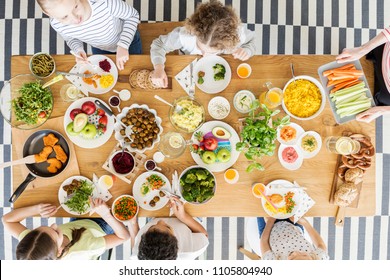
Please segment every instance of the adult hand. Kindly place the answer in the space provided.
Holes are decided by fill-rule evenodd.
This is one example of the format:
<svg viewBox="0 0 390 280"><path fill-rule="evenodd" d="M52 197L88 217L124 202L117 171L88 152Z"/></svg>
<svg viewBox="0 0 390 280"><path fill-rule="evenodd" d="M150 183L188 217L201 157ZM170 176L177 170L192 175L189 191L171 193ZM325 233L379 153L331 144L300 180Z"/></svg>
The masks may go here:
<svg viewBox="0 0 390 280"><path fill-rule="evenodd" d="M239 48L235 50L232 54L235 59L238 59L244 61L250 58L250 54L243 48Z"/></svg>
<svg viewBox="0 0 390 280"><path fill-rule="evenodd" d="M38 211L39 215L43 218L47 218L53 216L57 211L57 207L53 205L49 204L40 203L39 205L38 203Z"/></svg>
<svg viewBox="0 0 390 280"><path fill-rule="evenodd" d="M356 116L356 120L359 121L368 123L375 119L376 118L382 115L386 112L386 107L380 106L376 106L378 107L373 107L361 113Z"/></svg>
<svg viewBox="0 0 390 280"><path fill-rule="evenodd" d="M183 202L176 198L172 197L171 196L169 203L170 201L170 207L172 208L173 212L178 219L182 221L186 216L187 214L185 211Z"/></svg>
<svg viewBox="0 0 390 280"><path fill-rule="evenodd" d="M168 86L168 78L164 69L164 66L160 64L158 65L156 65L154 71L152 71L151 79L153 84L158 87L167 88Z"/></svg>
<svg viewBox="0 0 390 280"><path fill-rule="evenodd" d="M75 56L76 62L77 63L86 63L88 58L87 55L84 50L80 50L77 54L76 52L77 56Z"/></svg>
<svg viewBox="0 0 390 280"><path fill-rule="evenodd" d="M116 64L119 70L123 70L124 68L125 63L128 61L129 57L128 50L122 47L118 46L117 48L116 57Z"/></svg>
<svg viewBox="0 0 390 280"><path fill-rule="evenodd" d="M99 198L93 198L90 200L91 210L93 211L100 215L102 217L109 215L110 215L110 210L106 203L101 199Z"/></svg>
<svg viewBox="0 0 390 280"><path fill-rule="evenodd" d="M357 48L345 49L343 50L341 54L340 54L336 57L336 61L339 63L351 62L352 61L360 59L361 57L365 55L365 53L362 47L355 47Z"/></svg>

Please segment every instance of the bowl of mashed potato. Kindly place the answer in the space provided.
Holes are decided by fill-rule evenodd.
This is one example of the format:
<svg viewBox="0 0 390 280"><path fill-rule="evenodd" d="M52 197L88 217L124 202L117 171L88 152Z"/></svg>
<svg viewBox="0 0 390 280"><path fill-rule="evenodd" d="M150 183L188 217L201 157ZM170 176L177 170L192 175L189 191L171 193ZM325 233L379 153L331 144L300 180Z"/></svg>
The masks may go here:
<svg viewBox="0 0 390 280"><path fill-rule="evenodd" d="M204 123L205 119L205 110L203 106L197 101L187 96L176 99L169 112L169 117L172 124L177 130L187 133L192 133L197 129ZM180 110L177 109L179 106Z"/></svg>
<svg viewBox="0 0 390 280"><path fill-rule="evenodd" d="M326 99L324 90L321 84L317 80L312 77L302 75L288 81L283 90L283 99L282 106L285 112L292 117L299 120L308 120L312 119L316 117L321 113L324 108L326 103Z"/></svg>

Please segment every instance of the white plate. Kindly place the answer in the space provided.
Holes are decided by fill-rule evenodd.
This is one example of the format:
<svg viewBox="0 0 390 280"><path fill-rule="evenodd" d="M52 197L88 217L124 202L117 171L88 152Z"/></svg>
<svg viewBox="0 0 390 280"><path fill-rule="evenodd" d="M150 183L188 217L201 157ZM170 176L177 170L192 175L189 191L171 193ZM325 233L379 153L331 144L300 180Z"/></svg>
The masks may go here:
<svg viewBox="0 0 390 280"><path fill-rule="evenodd" d="M288 145L280 144L280 146L278 152L278 157L281 164L281 165L287 169L292 170L296 170L300 168L303 162L303 157L301 153L301 151L297 146L293 145ZM293 163L288 163L283 160L282 155L283 149L290 147L294 148L298 155L298 156L297 160Z"/></svg>
<svg viewBox="0 0 390 280"><path fill-rule="evenodd" d="M159 172L153 171L148 171L150 172L145 172L138 176L133 185L133 195L135 199L139 202L139 207L144 208L142 209L153 211L158 210L165 206L169 199L168 200L167 196L161 197L159 195L159 190L150 190L145 196L141 192L141 188L147 177L151 176L151 175L155 174L161 177L166 183L166 184L160 188L171 189L171 185L170 182L165 175ZM155 207L150 207L149 202L156 196L160 197L160 200L156 203Z"/></svg>
<svg viewBox="0 0 390 280"><path fill-rule="evenodd" d="M206 56L198 60L194 68L193 72L193 76L196 84L198 88L204 92L209 94L213 94L218 93L224 90L229 85L231 78L231 69L227 61L223 58L219 56L213 55L209 55L211 56ZM218 63L221 64L226 68L225 78L223 80L217 81L214 80L214 73L213 66ZM198 74L199 70L205 72L204 80L204 84L198 84Z"/></svg>
<svg viewBox="0 0 390 280"><path fill-rule="evenodd" d="M199 144L195 136L196 132L201 131L205 134L212 131L214 127L218 126L222 127L231 133L231 137L229 138L231 149L231 157L229 161L224 163L220 162L216 162L212 164L208 164L204 163L199 154L191 153L191 155L195 162L200 166L207 168L212 172L220 172L224 171L234 165L238 158L240 154L236 149L236 143L240 142L239 136L235 130L228 124L224 122L220 121L210 121L203 124L199 129L194 132L191 138L194 144Z"/></svg>
<svg viewBox="0 0 390 280"><path fill-rule="evenodd" d="M88 57L88 60L92 65L87 64L87 63L83 65L79 68L79 73L83 74L84 72L88 70L92 73L95 73L100 75L105 74L110 74L113 76L114 80L113 84L110 87L106 88L102 88L99 83L99 80L96 80L97 85L97 89L92 85L87 84L83 81L81 77L78 77L80 83L85 86L88 91L89 92L95 94L103 94L108 92L114 87L117 82L118 76L118 72L117 68L115 64L109 57L102 55L93 55ZM105 60L106 58L109 63L110 63L111 67L110 71L109 72L105 72L104 70L99 67L99 62ZM93 65L97 65L96 70L94 69Z"/></svg>
<svg viewBox="0 0 390 280"><path fill-rule="evenodd" d="M296 129L296 137L293 139L289 141L284 141L280 136L280 134L281 128L278 128L277 131L277 139L281 144L290 145L294 145L302 134L305 132L303 128L299 125L295 123L292 122L288 125L285 126L290 126L295 129Z"/></svg>
<svg viewBox="0 0 390 280"><path fill-rule="evenodd" d="M91 180L86 177L82 176L74 176L67 178L61 185L58 192L58 194L59 204L63 203L67 201L67 192L63 190L63 186L70 184L74 179L79 180L77 181L84 180L85 180L92 185L93 189L92 195L93 197L97 197L98 196L96 188ZM67 205L63 204L62 207L64 210L70 214L77 215L83 215L89 212L90 211L90 207L88 207L87 211L84 213L78 213L71 210L69 208Z"/></svg>
<svg viewBox="0 0 390 280"><path fill-rule="evenodd" d="M211 117L217 120L221 120L225 118L229 115L230 111L230 104L228 100L224 97L220 96L216 96L209 101L208 106L208 111ZM216 106L220 106L227 109L226 110L225 112L224 112L219 115L218 114L215 110L219 108Z"/></svg>
<svg viewBox="0 0 390 280"><path fill-rule="evenodd" d="M87 97L76 100L72 103L68 108L65 113L64 120L64 128L67 135L72 142L79 147L84 148L90 149L99 147L105 144L110 138L112 134L114 127L114 117L106 115L108 119L106 132L100 136L97 134L94 139L85 139L81 135L73 136L69 135L66 129L67 125L72 121L70 117L70 113L73 109L77 108L81 108L82 104L87 101L91 101L94 102L98 99L93 97ZM96 114L88 115L88 122L93 123L97 128L98 121L100 117ZM109 107L106 103L99 99L103 104L107 107ZM98 108L97 104L96 106L97 110Z"/></svg>
<svg viewBox="0 0 390 280"><path fill-rule="evenodd" d="M133 152L144 153L145 151L153 149L154 145L160 142L160 136L163 131L161 118L158 116L156 110L152 109L149 108L148 105L142 104L144 105L135 104L135 103L130 106L131 107L126 107L122 109L121 113L117 115L117 119L121 120L124 116L125 117L129 110L135 108L140 108L145 109L154 114L156 123L160 131L158 134L151 147L145 147L145 148L141 150L130 147L130 144L126 144L127 149L131 152ZM115 135L115 139L120 142L121 144L124 139L126 137L121 135L120 130L124 128L117 122L116 121L114 125Z"/></svg>
<svg viewBox="0 0 390 280"><path fill-rule="evenodd" d="M290 182L286 180L275 180L266 185L266 195L269 196L273 194L279 194L283 196L289 192L294 192L294 196L293 198L296 203L296 204L291 213L274 213L268 210L265 206L266 200L263 198L261 198L261 201L264 211L270 216L277 219L286 219L293 216L296 212L298 208L300 201L300 196L298 192L294 189L289 190L289 187L294 187L294 185ZM277 185L281 185L284 187L282 188L273 188L270 186L275 186Z"/></svg>
<svg viewBox="0 0 390 280"><path fill-rule="evenodd" d="M235 109L239 112L245 114L249 112L251 110L249 109L245 110L239 107L238 107L237 103L238 105L240 97L241 96L244 94L250 98L252 102L256 100L256 98L254 94L251 91L247 90L239 90L235 95L233 99L233 104Z"/></svg>
<svg viewBox="0 0 390 280"><path fill-rule="evenodd" d="M313 131L306 131L301 135L296 143L296 147L297 145L299 149L300 148L302 154L304 158L311 158L318 154L322 146L322 139L320 135L317 132ZM304 150L301 146L301 144L302 138L306 136L307 135L309 135L314 136L317 142L317 148L312 152L308 152Z"/></svg>

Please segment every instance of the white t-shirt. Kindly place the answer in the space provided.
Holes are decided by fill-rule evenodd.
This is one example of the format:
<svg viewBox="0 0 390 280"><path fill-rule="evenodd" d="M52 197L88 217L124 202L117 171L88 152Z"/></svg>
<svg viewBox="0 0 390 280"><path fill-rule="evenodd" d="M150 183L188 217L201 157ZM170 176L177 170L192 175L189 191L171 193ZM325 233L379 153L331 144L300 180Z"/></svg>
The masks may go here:
<svg viewBox="0 0 390 280"><path fill-rule="evenodd" d="M178 241L178 253L177 260L194 260L203 253L206 249L209 243L208 239L205 234L201 233L193 233L189 227L176 218L155 218L140 229L135 239L135 243L132 254L131 259L137 259L138 251L139 244L142 236L150 227L156 224L160 220L162 220L170 226L173 230L174 234Z"/></svg>
<svg viewBox="0 0 390 280"><path fill-rule="evenodd" d="M298 227L286 221L282 221L274 224L272 229L270 235L269 243L272 251L268 251L262 256L264 260L287 260L290 253L294 251L308 252L316 255L318 259L325 260L329 259L327 252L319 248L314 247L304 236L302 230Z"/></svg>
<svg viewBox="0 0 390 280"><path fill-rule="evenodd" d="M197 46L196 41L196 36L189 34L185 27L177 27L168 34L166 35L161 35L152 42L150 52L153 65L164 64L166 59L165 56L166 54L175 50L181 50L184 54L189 55L202 55L202 53ZM243 25L241 25L238 30L239 37L240 41L237 47L244 48L248 53L252 57L255 53L255 43L254 32L250 30ZM218 54L225 54L226 52L222 51Z"/></svg>

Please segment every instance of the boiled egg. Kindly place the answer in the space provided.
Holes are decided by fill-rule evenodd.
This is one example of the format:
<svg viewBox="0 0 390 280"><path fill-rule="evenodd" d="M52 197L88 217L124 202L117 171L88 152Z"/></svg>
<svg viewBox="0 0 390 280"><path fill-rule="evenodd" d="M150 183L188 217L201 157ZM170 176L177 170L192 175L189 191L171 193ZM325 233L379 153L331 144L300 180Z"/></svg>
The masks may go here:
<svg viewBox="0 0 390 280"><path fill-rule="evenodd" d="M229 169L225 171L224 176L225 181L230 184L234 184L238 182L239 178L239 174L237 170L235 169Z"/></svg>

